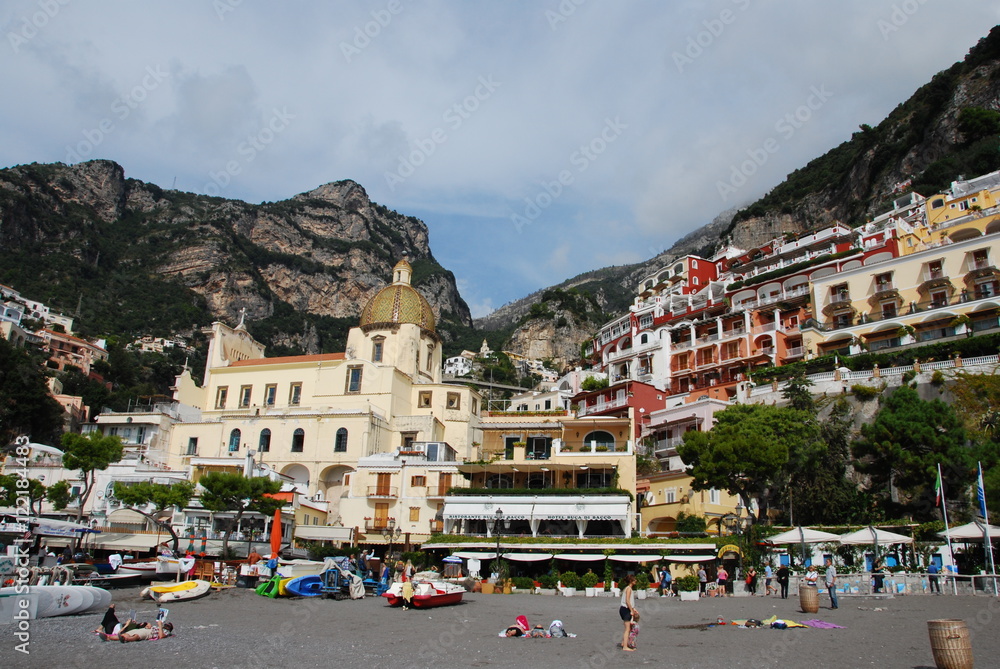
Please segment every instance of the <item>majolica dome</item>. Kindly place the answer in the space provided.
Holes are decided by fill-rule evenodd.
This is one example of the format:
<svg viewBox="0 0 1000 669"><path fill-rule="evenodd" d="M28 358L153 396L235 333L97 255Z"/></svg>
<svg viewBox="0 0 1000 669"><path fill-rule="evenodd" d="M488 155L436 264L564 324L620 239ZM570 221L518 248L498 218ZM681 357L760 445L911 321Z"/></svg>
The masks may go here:
<svg viewBox="0 0 1000 669"><path fill-rule="evenodd" d="M412 267L404 258L393 269L393 282L378 292L366 305L361 313L360 324L361 328L404 323L415 324L428 331L435 332L435 318L429 302L415 289L410 284Z"/></svg>

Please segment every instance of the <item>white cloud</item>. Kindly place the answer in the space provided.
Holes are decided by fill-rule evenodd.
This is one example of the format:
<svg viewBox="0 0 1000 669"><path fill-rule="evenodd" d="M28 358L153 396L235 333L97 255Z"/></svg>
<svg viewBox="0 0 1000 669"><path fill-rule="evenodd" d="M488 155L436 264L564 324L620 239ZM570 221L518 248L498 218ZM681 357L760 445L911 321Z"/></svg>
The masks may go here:
<svg viewBox="0 0 1000 669"><path fill-rule="evenodd" d="M424 219L430 228L435 256L462 281L462 294L478 313L589 269L647 258L734 203L720 199L716 183L774 132L776 119L802 105L812 87L826 86L834 95L752 176L733 199L749 201L777 184L784 175L848 138L860 123L875 124L930 77L960 59L1000 18L996 4L969 0L922 4L903 20L893 16L894 2L857 0L784 3L750 0L668 3L583 3L564 21L550 22L561 3L403 2L388 20L384 1L283 6L240 3L221 16L205 1L68 3L16 51L8 36L38 9L32 0L15 0L0 8L3 35L0 165L59 160L108 114L115 99L141 83L147 67L162 67L171 74L86 157L114 158L134 177L201 192L231 159L242 162L223 195L255 201L283 199L336 179L356 178L378 202ZM295 118L251 163L237 152L238 143L267 123L275 109L287 109ZM510 220L565 172L572 179L521 233ZM385 175L413 156L420 162L402 182L389 184ZM601 133L616 118L626 126L609 142ZM678 67L676 55L691 48L690 62ZM583 161L582 146L601 150ZM896 20L898 30L886 32L884 21Z"/></svg>

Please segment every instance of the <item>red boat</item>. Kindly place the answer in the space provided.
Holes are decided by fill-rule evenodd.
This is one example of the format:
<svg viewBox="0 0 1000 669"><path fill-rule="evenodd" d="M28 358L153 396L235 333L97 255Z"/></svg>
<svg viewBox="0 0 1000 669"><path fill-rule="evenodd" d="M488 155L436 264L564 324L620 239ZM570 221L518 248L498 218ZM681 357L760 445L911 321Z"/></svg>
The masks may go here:
<svg viewBox="0 0 1000 669"><path fill-rule="evenodd" d="M419 581L413 583L413 596L410 604L416 608L428 608L456 604L460 603L465 592L464 587L443 581ZM402 595L403 583L395 583L381 596L386 598L389 606L396 607L405 605Z"/></svg>

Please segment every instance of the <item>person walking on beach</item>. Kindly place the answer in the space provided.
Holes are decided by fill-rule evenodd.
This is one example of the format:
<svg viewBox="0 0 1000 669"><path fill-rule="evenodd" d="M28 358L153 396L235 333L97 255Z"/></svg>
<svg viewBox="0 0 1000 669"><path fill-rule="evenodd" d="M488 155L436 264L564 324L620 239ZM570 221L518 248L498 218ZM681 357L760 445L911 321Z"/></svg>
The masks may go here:
<svg viewBox="0 0 1000 669"><path fill-rule="evenodd" d="M836 581L836 570L833 564L833 560L828 558L826 561L825 582L831 601L831 609L839 609Z"/></svg>
<svg viewBox="0 0 1000 669"><path fill-rule="evenodd" d="M780 597L783 599L788 599L788 594L789 583L790 577L788 565L781 565L776 572L777 580L780 587Z"/></svg>
<svg viewBox="0 0 1000 669"><path fill-rule="evenodd" d="M707 583L708 579L706 570L705 570L703 565L699 565L697 574L698 576L700 591L700 597L706 597L707 593L706 592Z"/></svg>
<svg viewBox="0 0 1000 669"><path fill-rule="evenodd" d="M746 582L747 588L751 596L755 596L756 594L758 582L758 576L754 567L750 566L746 575Z"/></svg>
<svg viewBox="0 0 1000 669"><path fill-rule="evenodd" d="M633 598L633 590L636 580L634 575L630 574L625 577L625 587L622 593L619 611L620 617L624 624L624 630L621 645L623 651L633 651L634 649L629 647L629 637L631 630L633 618L638 613L634 607Z"/></svg>
<svg viewBox="0 0 1000 669"><path fill-rule="evenodd" d="M725 568L726 567L720 565L717 571L717 596L727 596L728 573Z"/></svg>
<svg viewBox="0 0 1000 669"><path fill-rule="evenodd" d="M772 584L773 574L772 567L770 563L765 563L765 596L769 596L773 591L776 595L778 591Z"/></svg>
<svg viewBox="0 0 1000 669"><path fill-rule="evenodd" d="M927 569L930 591L933 593L942 594L939 582L939 577L940 569L936 563L932 562Z"/></svg>

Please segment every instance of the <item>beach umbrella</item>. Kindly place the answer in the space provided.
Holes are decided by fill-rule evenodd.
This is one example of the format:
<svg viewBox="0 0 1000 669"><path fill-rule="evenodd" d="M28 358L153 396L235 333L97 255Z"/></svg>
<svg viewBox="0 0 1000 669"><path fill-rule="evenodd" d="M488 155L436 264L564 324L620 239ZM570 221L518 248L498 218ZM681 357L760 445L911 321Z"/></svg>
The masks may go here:
<svg viewBox="0 0 1000 669"><path fill-rule="evenodd" d="M460 563L462 562L462 558L455 556L448 556L443 559L442 562L447 563Z"/></svg>
<svg viewBox="0 0 1000 669"><path fill-rule="evenodd" d="M777 545L796 544L800 545L801 555L803 566L806 561L806 544L819 543L836 542L840 541L840 536L832 533L825 532L802 526L797 526L785 532L767 538L766 540L772 544Z"/></svg>
<svg viewBox="0 0 1000 669"><path fill-rule="evenodd" d="M869 526L840 536L839 540L842 544L847 545L874 544L872 545L912 544L914 538Z"/></svg>
<svg viewBox="0 0 1000 669"><path fill-rule="evenodd" d="M274 518L272 522L270 538L271 556L272 559L277 559L280 549L282 541L281 518L281 509L276 509Z"/></svg>
<svg viewBox="0 0 1000 669"><path fill-rule="evenodd" d="M799 526L782 533L766 538L767 542L777 545L782 545L800 543L815 543L840 542L840 535Z"/></svg>
<svg viewBox="0 0 1000 669"><path fill-rule="evenodd" d="M973 522L967 524L952 528L947 532L941 531L937 535L943 538L950 534L951 539L956 539L964 541L983 541L985 537L985 532L988 527L990 537L992 541L1000 537L1000 527L991 525L987 526L977 522Z"/></svg>

